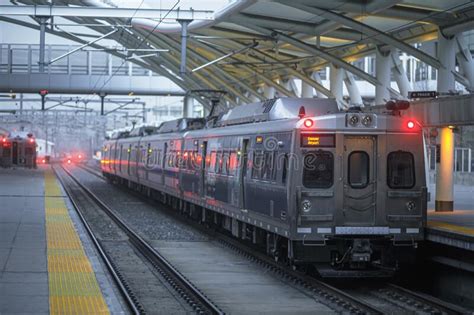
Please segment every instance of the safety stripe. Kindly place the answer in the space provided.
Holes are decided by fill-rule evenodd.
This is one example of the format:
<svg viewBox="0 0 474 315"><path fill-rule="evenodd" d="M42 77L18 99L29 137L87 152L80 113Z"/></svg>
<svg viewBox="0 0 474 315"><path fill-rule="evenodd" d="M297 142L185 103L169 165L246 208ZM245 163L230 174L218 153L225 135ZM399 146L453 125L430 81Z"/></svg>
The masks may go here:
<svg viewBox="0 0 474 315"><path fill-rule="evenodd" d="M474 228L470 227L466 227L448 223L436 221L428 221L427 226L430 228L437 228L461 234L469 235L470 236L474 236Z"/></svg>
<svg viewBox="0 0 474 315"><path fill-rule="evenodd" d="M67 207L63 199L56 197L62 194L54 174L51 170L46 170L45 175L45 201L47 248L50 314L109 314L108 307L104 299L90 262L83 248L72 221L68 213Z"/></svg>

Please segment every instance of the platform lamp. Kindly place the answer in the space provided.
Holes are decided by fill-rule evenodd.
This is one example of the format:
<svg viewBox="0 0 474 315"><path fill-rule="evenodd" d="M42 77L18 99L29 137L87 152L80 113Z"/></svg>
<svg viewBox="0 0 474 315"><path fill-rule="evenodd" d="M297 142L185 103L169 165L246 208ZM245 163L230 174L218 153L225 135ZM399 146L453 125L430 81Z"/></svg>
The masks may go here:
<svg viewBox="0 0 474 315"><path fill-rule="evenodd" d="M43 89L39 91L39 93L41 97L41 110L44 111L45 109L45 99L49 92L48 90L44 89Z"/></svg>

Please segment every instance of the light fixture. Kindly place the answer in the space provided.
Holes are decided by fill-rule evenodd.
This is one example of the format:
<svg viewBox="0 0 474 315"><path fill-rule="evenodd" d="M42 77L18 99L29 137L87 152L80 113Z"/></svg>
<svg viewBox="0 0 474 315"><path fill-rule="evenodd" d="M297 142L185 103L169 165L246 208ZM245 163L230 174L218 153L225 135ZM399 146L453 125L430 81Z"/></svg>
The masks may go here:
<svg viewBox="0 0 474 315"><path fill-rule="evenodd" d="M307 120L304 120L304 125L306 128L310 128L312 127L314 123L313 120L309 119L305 119Z"/></svg>

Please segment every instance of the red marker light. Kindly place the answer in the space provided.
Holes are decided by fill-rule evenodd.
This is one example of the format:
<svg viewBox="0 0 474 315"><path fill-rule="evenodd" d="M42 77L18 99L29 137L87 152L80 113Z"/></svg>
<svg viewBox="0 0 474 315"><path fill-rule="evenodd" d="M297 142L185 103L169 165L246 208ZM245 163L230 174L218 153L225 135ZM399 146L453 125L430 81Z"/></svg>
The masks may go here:
<svg viewBox="0 0 474 315"><path fill-rule="evenodd" d="M42 163L46 163L46 160L44 159L43 158Z"/></svg>
<svg viewBox="0 0 474 315"><path fill-rule="evenodd" d="M2 141L3 142L5 143L6 142L6 138L3 138Z"/></svg>
<svg viewBox="0 0 474 315"><path fill-rule="evenodd" d="M67 162L69 164L71 164L71 160L68 159Z"/></svg>
<svg viewBox="0 0 474 315"><path fill-rule="evenodd" d="M410 121L407 122L407 126L409 129L413 129L415 127L415 123L414 122L410 120Z"/></svg>
<svg viewBox="0 0 474 315"><path fill-rule="evenodd" d="M34 141L33 137L32 139L31 137L29 141L31 142L29 143L31 143L35 142Z"/></svg>
<svg viewBox="0 0 474 315"><path fill-rule="evenodd" d="M82 159L82 155L78 155L79 160L81 157Z"/></svg>
<svg viewBox="0 0 474 315"><path fill-rule="evenodd" d="M306 128L311 128L313 126L314 122L310 119L307 119L303 122L305 123L303 123Z"/></svg>

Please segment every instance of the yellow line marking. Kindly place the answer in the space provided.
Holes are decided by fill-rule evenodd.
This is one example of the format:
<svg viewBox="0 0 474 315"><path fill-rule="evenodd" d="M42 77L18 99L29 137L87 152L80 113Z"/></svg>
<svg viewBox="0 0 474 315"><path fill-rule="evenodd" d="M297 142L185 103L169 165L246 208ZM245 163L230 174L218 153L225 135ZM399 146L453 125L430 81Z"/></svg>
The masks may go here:
<svg viewBox="0 0 474 315"><path fill-rule="evenodd" d="M443 222L435 221L428 221L427 226L430 228L436 228L453 232L461 234L465 234L470 236L474 236L474 228L468 227L459 226L457 225Z"/></svg>
<svg viewBox="0 0 474 315"><path fill-rule="evenodd" d="M45 201L46 223L48 270L50 314L109 314L108 308L96 279L94 272L70 217L64 199L55 197L62 194L54 173L49 169L45 173Z"/></svg>

